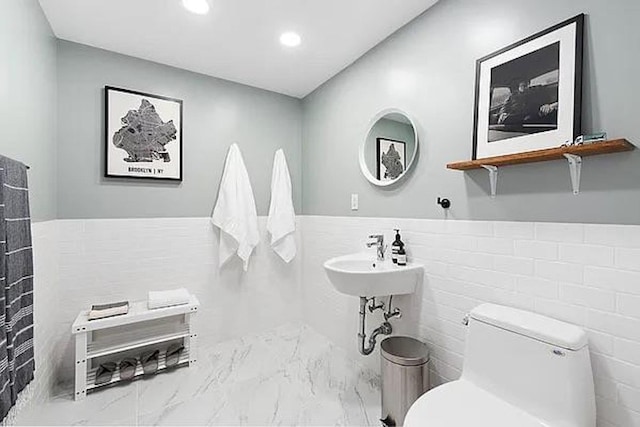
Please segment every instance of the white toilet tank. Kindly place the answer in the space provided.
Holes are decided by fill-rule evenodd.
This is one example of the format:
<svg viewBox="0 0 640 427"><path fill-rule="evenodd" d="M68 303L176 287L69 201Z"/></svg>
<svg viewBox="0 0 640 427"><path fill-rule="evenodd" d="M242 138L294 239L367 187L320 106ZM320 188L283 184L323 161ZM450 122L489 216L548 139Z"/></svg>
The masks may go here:
<svg viewBox="0 0 640 427"><path fill-rule="evenodd" d="M584 330L576 326L533 313L493 304L484 304L477 307L471 312L467 338L465 359L462 378L514 405L546 423L560 427L594 427L596 423L594 386L586 335Z"/></svg>

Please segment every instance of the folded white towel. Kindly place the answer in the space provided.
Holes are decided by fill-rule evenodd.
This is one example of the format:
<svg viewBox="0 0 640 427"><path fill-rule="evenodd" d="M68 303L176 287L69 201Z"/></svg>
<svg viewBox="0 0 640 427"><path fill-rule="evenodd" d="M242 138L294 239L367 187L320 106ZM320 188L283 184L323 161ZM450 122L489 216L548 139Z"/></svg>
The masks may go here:
<svg viewBox="0 0 640 427"><path fill-rule="evenodd" d="M219 260L221 266L227 262L235 252L242 259L244 270L248 270L248 263L253 250L259 241L259 234L256 207L252 189L248 174L238 146L234 143L230 148L227 156L217 202L212 217L213 224L221 229L220 236Z"/></svg>
<svg viewBox="0 0 640 427"><path fill-rule="evenodd" d="M271 200L269 214L267 224L267 228L271 235L271 245L273 249L284 261L288 263L295 257L297 249L294 235L296 228L296 220L292 197L292 188L289 170L283 150L279 149L275 154L273 166L271 188Z"/></svg>
<svg viewBox="0 0 640 427"><path fill-rule="evenodd" d="M190 300L190 295L189 291L183 288L167 291L150 291L148 294L148 309L154 309L178 305L187 304Z"/></svg>

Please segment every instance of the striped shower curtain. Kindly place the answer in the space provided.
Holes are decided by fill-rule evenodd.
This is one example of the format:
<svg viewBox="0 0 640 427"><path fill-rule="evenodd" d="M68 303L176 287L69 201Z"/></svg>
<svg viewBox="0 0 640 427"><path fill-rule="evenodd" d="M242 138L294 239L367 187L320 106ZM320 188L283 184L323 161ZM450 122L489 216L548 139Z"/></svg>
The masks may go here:
<svg viewBox="0 0 640 427"><path fill-rule="evenodd" d="M33 379L35 367L33 341L33 261L26 165L0 155L0 419L4 419L11 408L16 402L18 395Z"/></svg>

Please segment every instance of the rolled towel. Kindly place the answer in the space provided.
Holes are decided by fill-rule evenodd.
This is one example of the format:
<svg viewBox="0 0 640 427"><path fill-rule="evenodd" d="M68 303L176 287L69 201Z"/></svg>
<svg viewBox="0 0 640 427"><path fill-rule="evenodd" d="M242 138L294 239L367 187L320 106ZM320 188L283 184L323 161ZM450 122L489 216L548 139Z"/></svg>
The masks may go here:
<svg viewBox="0 0 640 427"><path fill-rule="evenodd" d="M174 343L167 348L165 356L165 366L168 368L177 366L181 355L184 350L184 345L181 343Z"/></svg>
<svg viewBox="0 0 640 427"><path fill-rule="evenodd" d="M159 350L153 350L143 353L140 358L140 359L143 370L144 375L155 375L157 372L159 364Z"/></svg>
<svg viewBox="0 0 640 427"><path fill-rule="evenodd" d="M99 366L96 372L95 385L99 385L109 383L112 379L114 371L115 372L117 365L113 362L107 362L99 365Z"/></svg>
<svg viewBox="0 0 640 427"><path fill-rule="evenodd" d="M178 305L187 304L190 300L190 295L187 289L181 288L176 290L166 291L150 291L148 294L148 309L154 309Z"/></svg>
<svg viewBox="0 0 640 427"><path fill-rule="evenodd" d="M135 377L135 373L137 366L137 359L131 357L127 357L120 362L119 367L119 375L121 380L131 380Z"/></svg>

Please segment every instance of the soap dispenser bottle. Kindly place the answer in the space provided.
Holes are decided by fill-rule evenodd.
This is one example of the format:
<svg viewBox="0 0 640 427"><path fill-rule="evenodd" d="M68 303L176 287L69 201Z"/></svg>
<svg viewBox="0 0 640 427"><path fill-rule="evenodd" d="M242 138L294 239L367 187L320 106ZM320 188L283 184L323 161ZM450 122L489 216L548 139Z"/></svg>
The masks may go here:
<svg viewBox="0 0 640 427"><path fill-rule="evenodd" d="M392 244L391 248L392 262L395 264L399 263L398 262L398 255L400 248L404 246L404 244L401 240L400 231L399 229L393 229L396 233L394 242Z"/></svg>
<svg viewBox="0 0 640 427"><path fill-rule="evenodd" d="M406 252L404 248L404 244L402 244L398 252L397 258L397 262L398 266L406 266L407 264L407 257Z"/></svg>

